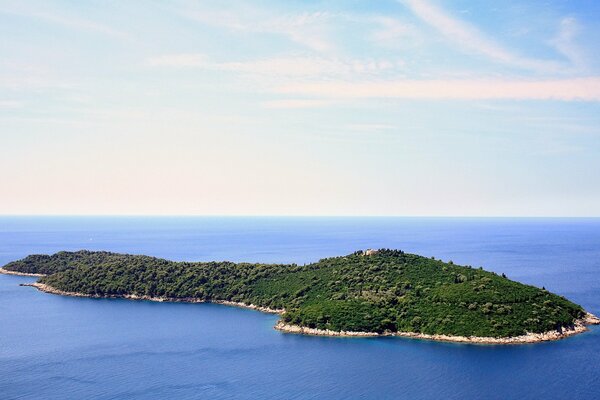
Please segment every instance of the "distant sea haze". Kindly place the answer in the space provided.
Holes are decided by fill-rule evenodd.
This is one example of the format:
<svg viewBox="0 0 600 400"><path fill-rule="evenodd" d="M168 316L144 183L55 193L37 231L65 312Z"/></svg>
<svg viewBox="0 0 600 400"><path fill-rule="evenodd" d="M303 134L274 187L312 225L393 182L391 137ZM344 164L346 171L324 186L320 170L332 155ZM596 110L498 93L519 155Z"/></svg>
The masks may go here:
<svg viewBox="0 0 600 400"><path fill-rule="evenodd" d="M201 398L222 399L352 399L440 399L525 399L600 398L600 330L596 327L581 335L556 342L525 346L474 346L390 338L384 339L321 338L282 334L272 328L278 316L213 304L178 304L120 300L72 298L46 294L17 284L31 282L36 278L0 275L0 391L2 399L51 399L74 398L107 399ZM0 217L0 265L30 254L83 249L145 254L176 260L204 261L215 260L306 263L367 248L393 248L507 274L509 278L546 288L571 299L593 313L600 314L600 219L420 218L321 218L121 217Z"/></svg>

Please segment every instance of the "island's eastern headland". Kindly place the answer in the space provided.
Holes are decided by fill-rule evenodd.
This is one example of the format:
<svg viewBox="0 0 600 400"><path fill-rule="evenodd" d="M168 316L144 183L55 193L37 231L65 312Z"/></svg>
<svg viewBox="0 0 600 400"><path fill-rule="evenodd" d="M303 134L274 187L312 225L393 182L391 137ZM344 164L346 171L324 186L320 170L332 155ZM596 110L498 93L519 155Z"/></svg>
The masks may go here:
<svg viewBox="0 0 600 400"><path fill-rule="evenodd" d="M334 336L367 336L390 335L448 341L480 343L530 343L563 338L587 330L586 325L600 323L598 319L565 298L536 287L519 283L483 269L457 265L396 250L382 249L356 252L346 256L327 258L308 265L235 263L229 262L176 262L147 256L85 251L57 253L53 255L33 255L6 265L0 272L43 275L33 286L46 292L73 296L140 299L159 301L211 302L245 307L282 314L276 328L286 332Z"/></svg>

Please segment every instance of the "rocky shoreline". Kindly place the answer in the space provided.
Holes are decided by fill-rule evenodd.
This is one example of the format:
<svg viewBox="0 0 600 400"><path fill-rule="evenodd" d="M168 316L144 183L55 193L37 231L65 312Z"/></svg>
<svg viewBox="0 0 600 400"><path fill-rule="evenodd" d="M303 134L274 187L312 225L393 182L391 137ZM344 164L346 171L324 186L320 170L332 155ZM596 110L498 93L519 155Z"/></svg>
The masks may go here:
<svg viewBox="0 0 600 400"><path fill-rule="evenodd" d="M19 272L7 270L3 268L0 268L0 274L12 275L21 276L40 277L46 276L45 274L41 274L29 273Z"/></svg>
<svg viewBox="0 0 600 400"><path fill-rule="evenodd" d="M182 298L160 297L154 297L143 295L142 296L133 294L119 295L96 295L83 293L62 291L53 287L39 282L22 284L20 285L33 287L43 292L52 294L75 297L96 298L111 298L116 299L118 298L132 300L140 300L160 302L174 302L197 303L204 303L207 301L196 298ZM267 307L263 307L252 304L222 300L211 300L210 303L239 307L274 314L281 314L286 310L280 309L272 309Z"/></svg>
<svg viewBox="0 0 600 400"><path fill-rule="evenodd" d="M392 336L415 339L472 344L529 344L559 340L587 331L587 326L600 324L600 319L589 312L585 317L575 321L572 327L540 333L529 333L525 335L505 338L489 337L437 335L409 332L388 332L384 333L368 332L336 331L319 329L287 324L282 321L278 321L274 328L284 333L301 334L317 336L342 337L375 337ZM76 297L99 298L120 298L134 300L143 300L161 302L175 302L202 303L206 301L195 298L180 298L156 297L132 295L104 296L73 292L66 292L42 283L33 283L21 284L21 286L30 286L47 293ZM211 303L244 308L274 314L281 314L286 311L282 309L275 309L237 302L222 300L212 300Z"/></svg>
<svg viewBox="0 0 600 400"><path fill-rule="evenodd" d="M589 312L585 317L575 321L572 327L540 333L529 333L525 335L503 338L492 337L460 336L418 333L412 332L388 332L384 333L366 332L338 331L325 330L288 324L280 320L274 328L285 333L304 334L318 336L359 337L369 337L392 336L416 339L458 343L481 344L529 344L542 342L559 340L584 332L588 330L587 326L600 324L600 319Z"/></svg>

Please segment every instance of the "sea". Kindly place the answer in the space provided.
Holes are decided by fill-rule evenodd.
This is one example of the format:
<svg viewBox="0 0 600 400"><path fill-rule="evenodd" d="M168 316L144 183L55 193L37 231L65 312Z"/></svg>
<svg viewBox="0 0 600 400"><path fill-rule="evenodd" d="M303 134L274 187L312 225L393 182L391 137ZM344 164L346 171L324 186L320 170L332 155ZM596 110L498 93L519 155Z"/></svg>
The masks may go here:
<svg viewBox="0 0 600 400"><path fill-rule="evenodd" d="M273 329L278 316L223 305L75 298L46 294L18 284L36 281L29 277L0 275L0 399L361 399L600 399L600 328L592 327L590 331L561 341L527 345L482 345L445 343L402 338L343 338L315 337L281 333ZM200 261L223 260L274 263L306 263L367 248L392 248L503 273L510 278L562 294L600 316L600 219L490 218L153 217L0 217L0 265L35 253L50 254L58 251L88 249L150 255L175 260Z"/></svg>

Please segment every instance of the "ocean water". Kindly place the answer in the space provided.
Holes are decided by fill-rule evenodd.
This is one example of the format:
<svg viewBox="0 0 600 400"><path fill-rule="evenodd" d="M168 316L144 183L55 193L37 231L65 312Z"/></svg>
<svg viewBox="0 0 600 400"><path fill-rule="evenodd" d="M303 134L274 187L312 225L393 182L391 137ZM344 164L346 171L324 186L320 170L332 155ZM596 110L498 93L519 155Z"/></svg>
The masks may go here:
<svg viewBox="0 0 600 400"><path fill-rule="evenodd" d="M452 344L397 338L325 338L283 334L272 329L277 317L254 311L218 305L161 303L138 301L70 298L46 294L17 284L36 280L32 278L0 275L0 399L446 399L600 399L600 328L594 327L588 332L562 341L532 345L506 346ZM592 312L600 315L600 219L316 218L212 218L0 217L0 264L32 254L81 249L104 250L152 255L177 260L216 260L307 263L325 257L346 254L358 249L389 247L506 273L509 277L563 294Z"/></svg>

